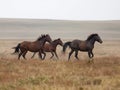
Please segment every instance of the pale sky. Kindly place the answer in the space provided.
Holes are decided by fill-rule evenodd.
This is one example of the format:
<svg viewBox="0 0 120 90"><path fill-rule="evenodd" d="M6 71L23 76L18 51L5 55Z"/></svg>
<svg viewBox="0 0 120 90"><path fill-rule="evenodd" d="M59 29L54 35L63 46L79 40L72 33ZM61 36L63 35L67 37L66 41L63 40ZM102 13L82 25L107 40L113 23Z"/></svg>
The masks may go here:
<svg viewBox="0 0 120 90"><path fill-rule="evenodd" d="M42 19L54 19L71 20L120 20L120 0L0 0L0 18L25 18Z"/></svg>

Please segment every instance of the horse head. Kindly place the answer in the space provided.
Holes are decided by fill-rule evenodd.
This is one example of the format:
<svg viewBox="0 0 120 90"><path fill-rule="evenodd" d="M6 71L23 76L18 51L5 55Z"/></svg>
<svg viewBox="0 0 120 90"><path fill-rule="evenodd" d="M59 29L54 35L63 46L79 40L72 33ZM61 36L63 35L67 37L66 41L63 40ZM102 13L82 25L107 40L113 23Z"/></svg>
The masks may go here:
<svg viewBox="0 0 120 90"><path fill-rule="evenodd" d="M94 36L96 41L102 44L103 42L99 35L97 34Z"/></svg>
<svg viewBox="0 0 120 90"><path fill-rule="evenodd" d="M52 42L52 40L50 36L48 35L50 34L46 34L45 37L46 41L50 43Z"/></svg>
<svg viewBox="0 0 120 90"><path fill-rule="evenodd" d="M63 46L63 43L61 39L59 37L57 40L59 45Z"/></svg>
<svg viewBox="0 0 120 90"><path fill-rule="evenodd" d="M91 34L87 39L87 41L93 40L99 42L99 43L103 43L103 42L99 35L95 33L96 34Z"/></svg>

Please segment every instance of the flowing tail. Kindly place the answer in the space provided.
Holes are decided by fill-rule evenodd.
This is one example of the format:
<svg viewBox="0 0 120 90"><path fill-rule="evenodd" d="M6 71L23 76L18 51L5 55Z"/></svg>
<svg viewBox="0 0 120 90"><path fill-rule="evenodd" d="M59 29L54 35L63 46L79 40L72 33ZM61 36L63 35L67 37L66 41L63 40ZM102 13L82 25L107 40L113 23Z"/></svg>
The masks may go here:
<svg viewBox="0 0 120 90"><path fill-rule="evenodd" d="M14 54L17 53L19 53L20 44L20 42L17 46L12 48L13 49L15 49Z"/></svg>
<svg viewBox="0 0 120 90"><path fill-rule="evenodd" d="M63 46L63 52L65 53L67 47L69 46L70 47L71 42L66 42Z"/></svg>

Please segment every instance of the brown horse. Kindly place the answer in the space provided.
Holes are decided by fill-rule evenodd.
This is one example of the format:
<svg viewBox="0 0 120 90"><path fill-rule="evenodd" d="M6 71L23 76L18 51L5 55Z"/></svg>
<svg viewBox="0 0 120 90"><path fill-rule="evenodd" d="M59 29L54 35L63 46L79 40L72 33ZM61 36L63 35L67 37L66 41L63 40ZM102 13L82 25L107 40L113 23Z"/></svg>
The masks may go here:
<svg viewBox="0 0 120 90"><path fill-rule="evenodd" d="M47 42L51 43L51 41L52 41L49 35L48 34L46 35L41 35L41 37L39 37L36 41L32 42L28 41L24 41L18 44L15 48L15 52L13 53L15 53L19 52L19 48L20 49L20 53L19 54L18 59L20 59L21 55L22 55L24 59L26 59L25 56L28 51L33 52L39 52L39 55L41 59L44 59L46 55L43 50L44 49L42 49L46 41ZM44 54L44 57L42 58L41 52L42 53Z"/></svg>
<svg viewBox="0 0 120 90"><path fill-rule="evenodd" d="M78 39L71 41L73 42L66 42L63 46L63 51L64 53L68 45L71 49L71 53L70 51L68 59L69 61L70 57L75 50L75 56L78 60L79 59L78 56L78 51L80 50L81 51L88 52L88 54L89 58L93 58L94 56L93 52L92 51L94 47L94 45L96 41L100 43L102 43L103 42L99 36L98 34L92 34L87 38L88 39L84 41L80 40L76 40Z"/></svg>
<svg viewBox="0 0 120 90"><path fill-rule="evenodd" d="M53 58L54 54L55 54L58 59L58 56L56 52L56 48L58 44L59 45L63 46L63 43L61 39L59 38L53 41L49 44L50 43L46 43L43 47L43 51L47 52L51 52L52 56L49 58ZM35 52L31 58L33 58L34 57L36 53Z"/></svg>

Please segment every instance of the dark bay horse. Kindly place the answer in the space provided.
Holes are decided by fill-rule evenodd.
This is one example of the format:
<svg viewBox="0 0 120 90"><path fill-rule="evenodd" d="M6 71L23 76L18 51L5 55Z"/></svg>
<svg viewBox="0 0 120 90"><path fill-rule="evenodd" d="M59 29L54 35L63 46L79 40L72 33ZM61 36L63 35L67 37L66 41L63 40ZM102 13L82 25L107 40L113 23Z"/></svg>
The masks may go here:
<svg viewBox="0 0 120 90"><path fill-rule="evenodd" d="M63 46L63 43L61 39L59 38L57 39L56 39L50 43L46 43L43 47L43 51L47 52L51 52L52 56L49 58L53 58L54 54L55 54L58 59L58 56L56 52L56 48L58 44L59 45ZM31 58L33 58L36 53L35 52Z"/></svg>
<svg viewBox="0 0 120 90"><path fill-rule="evenodd" d="M66 42L63 46L63 52L65 52L68 45L71 49L71 50L69 54L68 61L70 58L70 57L75 50L75 55L76 59L80 59L78 57L78 51L81 51L88 52L88 54L89 58L93 58L94 56L93 51L92 53L94 46L94 45L96 41L100 43L102 43L103 42L98 34L92 34L84 41L80 40L76 40L78 39L71 41L73 42Z"/></svg>
<svg viewBox="0 0 120 90"><path fill-rule="evenodd" d="M18 58L19 60L21 56L22 55L24 59L26 59L25 56L28 51L33 52L39 52L39 55L41 59L44 59L46 55L43 50L43 45L44 47L45 42L47 42L51 43L52 41L49 35L48 34L46 35L41 35L41 37L39 37L36 41L32 42L28 41L24 41L20 43L15 47L13 48L15 48L15 52L13 53L15 53L19 52L20 49L20 51ZM42 58L41 52L42 53L44 54L44 57Z"/></svg>

